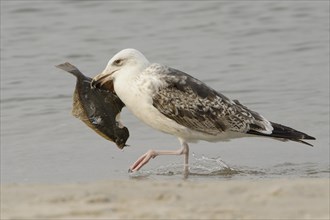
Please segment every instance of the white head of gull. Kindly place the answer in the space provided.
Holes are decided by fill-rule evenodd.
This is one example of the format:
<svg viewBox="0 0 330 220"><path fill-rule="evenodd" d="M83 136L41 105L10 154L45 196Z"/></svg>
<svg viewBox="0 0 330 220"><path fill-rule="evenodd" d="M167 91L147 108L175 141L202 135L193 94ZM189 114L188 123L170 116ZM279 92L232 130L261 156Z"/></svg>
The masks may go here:
<svg viewBox="0 0 330 220"><path fill-rule="evenodd" d="M200 140L211 141L228 141L229 139L256 135L274 138L281 140L290 140L310 145L309 143L302 141L302 139L316 139L306 134L276 123L271 122L258 113L250 110L246 107L236 100L231 100L197 79L181 71L156 63L150 63L140 51L133 49L124 49L111 58L103 72L93 78L92 85L93 87L101 86L113 80L114 91L132 113L139 119L153 128L175 136L180 140L181 148L177 150L150 150L139 158L130 168L131 171L137 171L151 159L159 155L184 155L184 175L187 176L189 172L188 166L189 150L188 143Z"/></svg>

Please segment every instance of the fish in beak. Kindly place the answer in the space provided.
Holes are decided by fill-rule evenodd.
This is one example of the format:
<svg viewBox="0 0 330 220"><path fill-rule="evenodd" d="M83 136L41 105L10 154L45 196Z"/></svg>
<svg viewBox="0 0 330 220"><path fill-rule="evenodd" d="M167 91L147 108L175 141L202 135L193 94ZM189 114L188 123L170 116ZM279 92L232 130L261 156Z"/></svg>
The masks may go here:
<svg viewBox="0 0 330 220"><path fill-rule="evenodd" d="M74 66L68 62L55 66L70 73L77 77L77 80L73 98L73 107L72 112L74 116L78 118L104 138L110 141L115 142L118 148L122 149L126 146L126 142L129 136L129 132L127 128L122 125L119 120L121 110L125 105L113 91L113 85L112 80L108 80L109 75L105 75L99 74L94 82L94 87L98 87L99 85L110 91L106 91L103 89L93 88L93 80L82 73Z"/></svg>

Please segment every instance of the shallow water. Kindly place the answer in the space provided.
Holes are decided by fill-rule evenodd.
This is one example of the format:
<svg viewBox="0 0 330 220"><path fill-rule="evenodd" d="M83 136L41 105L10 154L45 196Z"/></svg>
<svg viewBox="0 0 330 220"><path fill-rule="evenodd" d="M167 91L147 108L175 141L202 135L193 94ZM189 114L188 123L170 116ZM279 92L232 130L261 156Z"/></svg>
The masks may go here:
<svg viewBox="0 0 330 220"><path fill-rule="evenodd" d="M224 180L235 179L254 179L252 180L261 179L288 178L324 178L329 176L329 168L320 164L308 162L296 164L287 162L271 166L257 167L234 165L232 166L227 164L220 158L208 158L204 156L197 157L195 155L190 162L189 179L198 180L203 178L208 179L220 179ZM182 163L169 163L169 164L161 166L154 169L144 170L128 174L133 179L166 179L175 177L177 179L184 179Z"/></svg>
<svg viewBox="0 0 330 220"><path fill-rule="evenodd" d="M302 1L298 4L294 1L255 1L159 2L51 1L44 3L37 1L1 1L1 181L5 183L40 182L70 182L130 178L127 169L139 156L150 148L159 149L175 149L180 146L176 138L153 130L135 119L126 109L122 116L125 125L130 129L129 148L121 151L112 143L101 138L71 114L72 94L75 83L75 78L53 66L68 60L89 76L93 76L102 71L109 59L122 48L133 47L143 52L149 60L165 64L186 72L200 79L232 99L238 99L250 108L261 113L270 120L290 126L316 137L313 148L296 143L254 138L239 139L224 143L213 143L201 142L191 145L191 178L226 178L329 177L329 1ZM182 158L164 156L153 160L136 175L149 178L180 178ZM218 157L232 169L220 166L216 161Z"/></svg>

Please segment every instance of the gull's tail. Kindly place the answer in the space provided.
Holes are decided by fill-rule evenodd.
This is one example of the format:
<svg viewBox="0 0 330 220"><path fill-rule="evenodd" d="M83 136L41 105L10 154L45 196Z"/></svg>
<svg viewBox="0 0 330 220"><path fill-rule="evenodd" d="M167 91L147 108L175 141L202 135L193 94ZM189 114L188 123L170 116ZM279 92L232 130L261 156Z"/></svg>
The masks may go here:
<svg viewBox="0 0 330 220"><path fill-rule="evenodd" d="M271 134L266 134L258 132L259 131L249 130L247 133L255 135L257 135L269 137L282 139L287 140L289 140L302 143L307 145L312 146L314 146L302 140L315 140L315 138L304 133L296 130L292 128L279 124L272 122L271 123L273 130Z"/></svg>

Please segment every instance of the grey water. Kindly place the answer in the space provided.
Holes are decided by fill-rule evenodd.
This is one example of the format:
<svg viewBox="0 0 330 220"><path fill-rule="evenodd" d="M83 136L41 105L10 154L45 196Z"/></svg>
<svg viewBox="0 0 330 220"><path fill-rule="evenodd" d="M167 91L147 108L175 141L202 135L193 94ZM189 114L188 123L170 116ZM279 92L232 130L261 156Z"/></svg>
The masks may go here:
<svg viewBox="0 0 330 220"><path fill-rule="evenodd" d="M263 138L247 138L215 143L201 142L190 145L191 179L216 179L301 178L329 178L329 1L107 1L33 1L2 1L1 7L1 183L84 182L108 179L123 179L143 177L154 179L168 178L181 179L183 158L178 156L164 156L153 159L136 174L127 174L128 168L138 157L149 149L176 149L180 147L175 137L155 131L137 120L126 108L122 113L122 121L130 130L129 146L121 151L111 142L104 139L71 115L72 95L76 78L53 66L67 61L75 65L83 72L92 77L101 72L111 57L120 50L126 48L137 48L151 61L165 64L193 75L230 98L235 99L271 120L294 128L316 137L312 147L293 142L284 142Z"/></svg>

